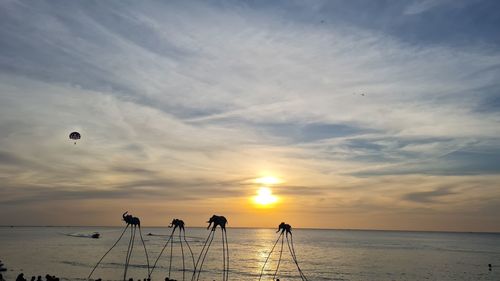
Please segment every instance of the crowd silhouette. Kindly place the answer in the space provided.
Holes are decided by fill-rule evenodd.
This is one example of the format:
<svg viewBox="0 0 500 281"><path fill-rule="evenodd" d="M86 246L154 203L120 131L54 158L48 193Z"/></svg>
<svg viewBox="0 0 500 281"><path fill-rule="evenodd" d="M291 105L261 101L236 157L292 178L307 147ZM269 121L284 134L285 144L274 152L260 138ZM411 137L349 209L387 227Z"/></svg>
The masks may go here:
<svg viewBox="0 0 500 281"><path fill-rule="evenodd" d="M47 273L43 279L41 275L31 277L30 281L60 281L60 278L53 275L48 274ZM24 273L19 273L15 281L27 281L27 280L24 275ZM128 281L151 281L151 279L149 278L140 279L134 280L134 278L129 278ZM177 281L176 279L172 279L168 277L165 277L164 281ZM0 281L6 281L4 278L2 274L0 274ZM97 278L99 279L95 279L95 281L102 281L102 278Z"/></svg>
<svg viewBox="0 0 500 281"><path fill-rule="evenodd" d="M60 278L53 275L47 274L45 276L45 281L59 281L60 279ZM26 281L28 280L24 277L24 273L21 273L17 276L16 281ZM31 281L43 281L42 276L40 275L36 276L32 276L31 279ZM2 278L4 277L0 275L0 281L4 281L6 280Z"/></svg>

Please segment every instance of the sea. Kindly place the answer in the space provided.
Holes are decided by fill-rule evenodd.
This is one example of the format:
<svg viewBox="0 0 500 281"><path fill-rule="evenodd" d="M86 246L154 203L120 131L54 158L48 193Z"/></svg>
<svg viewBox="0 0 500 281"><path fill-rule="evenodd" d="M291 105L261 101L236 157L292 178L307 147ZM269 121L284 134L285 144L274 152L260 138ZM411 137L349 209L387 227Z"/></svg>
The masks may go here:
<svg viewBox="0 0 500 281"><path fill-rule="evenodd" d="M375 281L380 280L500 280L500 233L413 232L405 231L333 230L305 229L293 229L294 259L285 238L282 243L274 229L227 228L229 260L228 280L272 280L278 277L281 281L304 280L316 281L329 280ZM92 269L117 240L123 231L123 227L0 227L0 259L7 271L1 272L6 280L14 280L21 271L29 281L32 276L56 275L61 280L87 280ZM164 247L173 229L163 227L153 228L145 227L141 229L151 267L157 259L156 267L151 276L152 280L163 280L167 277L177 280L191 280L194 266L210 232L205 228L186 228L186 240L194 253L192 257L185 241L181 245L177 230L170 244ZM108 280L123 280L125 262L132 232L127 228L122 238L98 266L90 278ZM223 280L223 259L221 230L217 229L212 243L209 248L198 280ZM148 276L148 266L143 244L137 229L127 271L127 279L142 280ZM94 231L102 234L99 239L89 238ZM275 243L274 251L269 255Z"/></svg>

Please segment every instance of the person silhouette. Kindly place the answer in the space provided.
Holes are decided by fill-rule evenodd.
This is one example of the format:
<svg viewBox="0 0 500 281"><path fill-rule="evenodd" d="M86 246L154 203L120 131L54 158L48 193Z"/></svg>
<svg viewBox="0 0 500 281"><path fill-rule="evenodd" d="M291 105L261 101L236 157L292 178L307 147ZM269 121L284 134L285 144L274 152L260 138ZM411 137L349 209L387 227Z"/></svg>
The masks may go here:
<svg viewBox="0 0 500 281"><path fill-rule="evenodd" d="M24 273L21 273L17 276L16 281L27 281L24 277Z"/></svg>

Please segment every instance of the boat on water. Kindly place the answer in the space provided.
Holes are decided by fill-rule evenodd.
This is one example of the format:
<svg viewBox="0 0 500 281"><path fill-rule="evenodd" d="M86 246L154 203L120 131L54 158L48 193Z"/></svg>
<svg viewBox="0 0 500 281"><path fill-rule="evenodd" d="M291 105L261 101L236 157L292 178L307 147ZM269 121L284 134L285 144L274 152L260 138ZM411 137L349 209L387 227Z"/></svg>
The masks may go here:
<svg viewBox="0 0 500 281"><path fill-rule="evenodd" d="M97 232L96 232L92 234L91 237L92 238L96 239L100 238L100 234Z"/></svg>

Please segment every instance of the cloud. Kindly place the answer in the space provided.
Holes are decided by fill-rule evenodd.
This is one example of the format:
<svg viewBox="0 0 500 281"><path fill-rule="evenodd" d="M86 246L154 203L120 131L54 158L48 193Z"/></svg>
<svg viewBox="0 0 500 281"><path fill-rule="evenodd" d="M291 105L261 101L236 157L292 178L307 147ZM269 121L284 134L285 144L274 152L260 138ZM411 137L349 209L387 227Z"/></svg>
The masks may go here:
<svg viewBox="0 0 500 281"><path fill-rule="evenodd" d="M440 149L432 154L432 148L428 149L428 153L424 152L403 154L398 153L395 157L399 157L400 161L392 159L391 164L377 169L370 169L355 172L354 174L360 176L394 175L415 174L446 175L475 175L498 174L500 171L500 167L497 160L499 156L497 152L493 150L482 150L470 151L468 147L449 150L447 153L445 149ZM406 161L401 161L400 158L407 159ZM422 149L421 144L417 148ZM423 146L424 149L429 146ZM436 146L434 143L432 146Z"/></svg>
<svg viewBox="0 0 500 281"><path fill-rule="evenodd" d="M399 211L414 210L394 182L385 190L382 181L396 174L406 183L429 179L429 185L407 193L432 203L433 195L420 194L448 184L455 175L462 175L482 186L487 184L476 176L495 176L500 172L496 163L500 131L497 101L500 55L493 46L500 41L486 31L476 34L467 29L467 44L456 44L459 40L449 35L429 40L429 25L423 17L430 13L439 13L438 34L453 34L444 23L456 19L452 9L461 17L469 11L460 5L404 2L378 6L364 1L340 4L328 1L314 3L209 3L205 2L133 3L126 5L111 1L88 6L80 2L65 3L9 1L0 3L0 160L1 195L10 212L33 204L50 206L55 202L81 201L80 209L96 208L94 201L107 200L114 207L141 199L150 204L196 202L207 211L217 207L230 212L244 212L227 202L240 206L257 188L246 181L264 173L276 173L287 181L275 191L317 216L321 209L324 222L335 211L357 214L379 207L385 215L391 212L382 206L390 204ZM469 8L481 28L493 25L493 19L476 17L489 3ZM83 135L76 146L67 139L68 132L75 130ZM282 214L292 214L296 209L282 206ZM402 13L413 5L411 16ZM458 199L464 190L454 188ZM380 196L381 190L391 196Z"/></svg>
<svg viewBox="0 0 500 281"><path fill-rule="evenodd" d="M416 1L410 5L405 9L404 14L411 15L422 13L427 11L433 8L444 4L448 2L450 2L446 0L424 0L420 1Z"/></svg>
<svg viewBox="0 0 500 281"><path fill-rule="evenodd" d="M409 193L403 196L403 199L419 203L433 203L440 198L455 194L453 191L451 191L449 187L443 187L445 188L441 188L431 191L421 192L417 192Z"/></svg>
<svg viewBox="0 0 500 281"><path fill-rule="evenodd" d="M0 165L18 165L22 163L23 161L11 153L0 151Z"/></svg>

